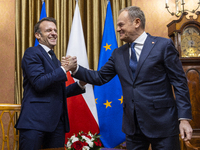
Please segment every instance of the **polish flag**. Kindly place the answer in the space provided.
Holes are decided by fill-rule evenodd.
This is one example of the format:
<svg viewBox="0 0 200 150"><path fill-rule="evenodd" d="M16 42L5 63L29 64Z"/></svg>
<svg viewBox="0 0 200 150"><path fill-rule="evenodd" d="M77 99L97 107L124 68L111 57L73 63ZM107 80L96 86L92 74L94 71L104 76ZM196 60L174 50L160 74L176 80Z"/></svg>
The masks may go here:
<svg viewBox="0 0 200 150"><path fill-rule="evenodd" d="M98 121L97 112L94 95L93 90L93 86L90 84L86 84L86 93L75 96L68 98L67 99L67 103L69 119L70 127L70 132L66 134L65 143L67 143L68 139L69 138L73 135L81 131L88 133L89 131L94 134L95 133L99 133L99 126ZM77 63L82 66L86 68L89 68L87 56L85 43L82 26L80 14L79 9L78 2L76 2L75 12L74 14L69 41L66 55L75 56L77 57ZM70 73L68 72L67 71L67 75L68 81L66 82L66 86L73 83L79 81L74 78L72 78Z"/></svg>

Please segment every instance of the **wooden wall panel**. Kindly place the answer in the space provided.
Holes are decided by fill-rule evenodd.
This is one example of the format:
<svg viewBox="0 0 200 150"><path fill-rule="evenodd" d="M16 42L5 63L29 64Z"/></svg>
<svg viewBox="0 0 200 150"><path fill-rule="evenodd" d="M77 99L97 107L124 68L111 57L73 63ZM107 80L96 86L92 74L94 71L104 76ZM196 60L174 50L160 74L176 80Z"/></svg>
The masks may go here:
<svg viewBox="0 0 200 150"><path fill-rule="evenodd" d="M14 103L14 84L15 56L15 0L0 0L0 8L1 12L0 19L0 45L0 102L3 103Z"/></svg>
<svg viewBox="0 0 200 150"><path fill-rule="evenodd" d="M144 11L146 19L146 32L147 32L154 36L159 36L163 37L168 38L168 33L167 24L168 24L172 21L178 19L178 18L169 14L165 7L165 0L132 0L132 4L133 6L137 6L141 8ZM198 0L185 0L185 9L187 9L191 10L198 7L197 6ZM175 0L168 0L170 9L170 11L174 11L175 9L175 3L174 5ZM188 16L189 19L189 15L193 15L195 14L189 13ZM200 9L199 10L200 12Z"/></svg>
<svg viewBox="0 0 200 150"><path fill-rule="evenodd" d="M0 8L1 12L0 17L0 64L0 103L14 103L14 83L15 63L15 0L0 0ZM7 119L9 118L8 115L4 115L6 116L2 118L3 122L5 122L4 126L8 126L8 122ZM2 130L0 127L0 149L2 145ZM12 143L13 139L12 132L10 130L12 138L11 137L10 141ZM13 149L13 144L11 144L10 144L10 148ZM4 150L5 150L9 149L8 148L6 144ZM4 128L7 129L7 127Z"/></svg>

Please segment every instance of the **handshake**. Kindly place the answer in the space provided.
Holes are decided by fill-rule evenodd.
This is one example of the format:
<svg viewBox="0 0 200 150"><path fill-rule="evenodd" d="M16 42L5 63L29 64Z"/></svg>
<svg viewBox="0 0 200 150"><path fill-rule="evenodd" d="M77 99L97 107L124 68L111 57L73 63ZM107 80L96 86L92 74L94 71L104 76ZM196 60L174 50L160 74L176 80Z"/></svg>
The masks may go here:
<svg viewBox="0 0 200 150"><path fill-rule="evenodd" d="M66 71L67 73L67 71L71 71L74 72L76 70L77 66L77 60L76 56L72 56L74 57L68 55L67 57L62 57L61 64L62 68L63 66ZM87 83L83 81L79 81L79 85L82 87L84 87Z"/></svg>
<svg viewBox="0 0 200 150"><path fill-rule="evenodd" d="M77 66L77 60L76 56L72 56L74 57L67 55L69 56L63 57L62 56L61 65L61 66L67 71L65 72L70 71L74 72L76 70Z"/></svg>

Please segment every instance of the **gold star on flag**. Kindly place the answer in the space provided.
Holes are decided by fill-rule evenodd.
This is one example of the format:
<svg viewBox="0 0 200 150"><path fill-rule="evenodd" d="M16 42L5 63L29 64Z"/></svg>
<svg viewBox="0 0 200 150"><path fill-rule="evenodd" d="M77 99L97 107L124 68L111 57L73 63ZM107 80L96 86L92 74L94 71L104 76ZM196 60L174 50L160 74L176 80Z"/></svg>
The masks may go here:
<svg viewBox="0 0 200 150"><path fill-rule="evenodd" d="M122 102L120 104L124 103L123 102L123 96L121 96L121 99L117 99Z"/></svg>
<svg viewBox="0 0 200 150"><path fill-rule="evenodd" d="M106 42L106 46L103 47L106 48L106 52L109 48L110 51L112 49L110 48L111 44L109 46Z"/></svg>
<svg viewBox="0 0 200 150"><path fill-rule="evenodd" d="M108 100L105 101L107 102L102 104L106 105L106 109L107 107L111 107L111 105L109 105L113 102L111 101L112 102L108 102Z"/></svg>
<svg viewBox="0 0 200 150"><path fill-rule="evenodd" d="M97 99L99 98L96 98L95 101L96 105L97 103Z"/></svg>

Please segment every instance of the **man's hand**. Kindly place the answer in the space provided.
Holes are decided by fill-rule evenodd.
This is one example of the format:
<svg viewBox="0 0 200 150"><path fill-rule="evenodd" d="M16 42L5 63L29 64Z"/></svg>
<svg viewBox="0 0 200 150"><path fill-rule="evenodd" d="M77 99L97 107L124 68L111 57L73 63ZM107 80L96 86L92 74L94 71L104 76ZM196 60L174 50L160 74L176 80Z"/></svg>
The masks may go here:
<svg viewBox="0 0 200 150"><path fill-rule="evenodd" d="M77 66L77 60L76 56L71 57L73 56L68 56L66 57L62 57L61 64L62 68L63 66L64 68L66 71L66 72L70 70L71 72L72 70L72 72L76 70Z"/></svg>
<svg viewBox="0 0 200 150"><path fill-rule="evenodd" d="M83 81L79 80L79 83L82 87L86 85L87 83Z"/></svg>
<svg viewBox="0 0 200 150"><path fill-rule="evenodd" d="M188 120L180 120L180 123L179 128L181 137L184 141L188 141L191 140L193 130L192 129L190 124Z"/></svg>
<svg viewBox="0 0 200 150"><path fill-rule="evenodd" d="M72 57L68 55L69 56L65 57L63 56L61 60L61 66L65 68L65 65L66 67L69 63L67 59L68 58Z"/></svg>

